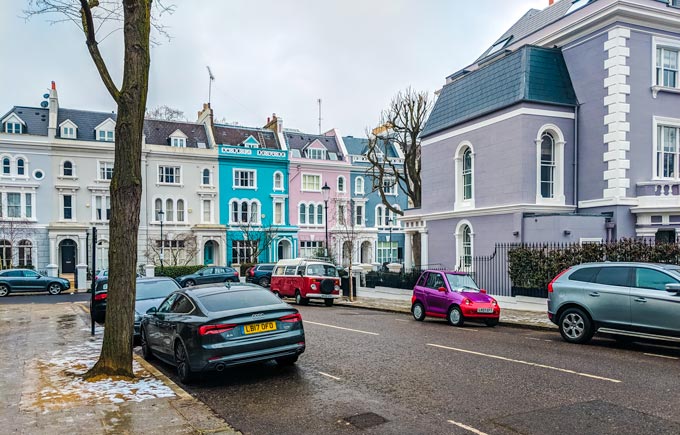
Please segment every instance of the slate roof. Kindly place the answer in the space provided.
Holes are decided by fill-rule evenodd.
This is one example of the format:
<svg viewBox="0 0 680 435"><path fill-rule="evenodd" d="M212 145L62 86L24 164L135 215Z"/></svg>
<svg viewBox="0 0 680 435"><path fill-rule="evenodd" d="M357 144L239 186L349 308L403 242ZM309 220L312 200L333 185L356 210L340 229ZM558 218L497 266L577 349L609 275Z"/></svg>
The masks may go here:
<svg viewBox="0 0 680 435"><path fill-rule="evenodd" d="M57 130L56 134L59 138L61 133L58 127L62 123L68 119L78 126L77 130L76 139L81 140L96 141L95 129L98 125L110 118L115 122L117 118L117 114L112 112L98 112L73 109L59 108L57 119Z"/></svg>
<svg viewBox="0 0 680 435"><path fill-rule="evenodd" d="M26 124L23 133L33 135L47 136L48 132L48 117L49 113L48 109L23 106L14 106L13 108L2 116L0 120L4 119L12 113L14 113L22 119Z"/></svg>
<svg viewBox="0 0 680 435"><path fill-rule="evenodd" d="M421 137L425 137L472 119L523 101L572 106L576 105L577 101L573 87L561 50L557 49L532 46L525 46L518 50L460 78L444 86L427 121Z"/></svg>
<svg viewBox="0 0 680 435"><path fill-rule="evenodd" d="M215 141L220 145L227 145L236 146L240 145L251 135L259 142L262 148L275 149L281 149L275 134L273 131L267 129L246 127L239 126L223 125L218 124L214 126Z"/></svg>
<svg viewBox="0 0 680 435"><path fill-rule="evenodd" d="M177 130L181 131L187 136L186 145L187 148L208 148L208 140L204 125L200 124L187 122L169 121L150 119L146 119L144 123L144 132L147 144L164 145L170 145L170 141L169 137ZM199 147L199 143L204 145Z"/></svg>
<svg viewBox="0 0 680 435"><path fill-rule="evenodd" d="M318 139L327 150L326 157L327 160L332 160L328 153L335 153L337 156L337 160L342 160L344 156L342 155L338 144L335 137L329 136L308 134L299 132L287 131L284 130L284 135L287 145L290 150L300 150L300 152L310 144Z"/></svg>
<svg viewBox="0 0 680 435"><path fill-rule="evenodd" d="M343 141L347 150L350 155L365 155L368 150L368 139L364 138L358 138L351 136L346 136L348 137L343 137ZM381 141L383 152L387 157L394 158L399 156L397 154L393 144L389 144L385 141Z"/></svg>

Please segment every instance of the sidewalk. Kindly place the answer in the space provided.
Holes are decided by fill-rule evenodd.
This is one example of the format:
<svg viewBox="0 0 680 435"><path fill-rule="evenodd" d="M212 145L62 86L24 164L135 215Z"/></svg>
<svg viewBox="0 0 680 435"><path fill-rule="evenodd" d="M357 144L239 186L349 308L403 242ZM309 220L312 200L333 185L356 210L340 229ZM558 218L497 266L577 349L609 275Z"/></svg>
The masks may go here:
<svg viewBox="0 0 680 435"><path fill-rule="evenodd" d="M501 308L501 314L500 323L507 326L523 327L554 330L558 327L547 318L547 307L545 299L521 297L509 297L495 296ZM354 302L350 302L345 298L336 301L337 304L361 308L404 313L410 313L412 290L383 287L370 288L360 287L357 290L357 298Z"/></svg>
<svg viewBox="0 0 680 435"><path fill-rule="evenodd" d="M232 428L205 405L185 392L150 365L136 356L134 362L135 380L101 379L94 382L83 381L78 375L94 364L99 354L103 329L98 327L94 338L89 335L89 318L84 305L75 303L0 305L0 404L0 426L5 434L186 434L237 434Z"/></svg>

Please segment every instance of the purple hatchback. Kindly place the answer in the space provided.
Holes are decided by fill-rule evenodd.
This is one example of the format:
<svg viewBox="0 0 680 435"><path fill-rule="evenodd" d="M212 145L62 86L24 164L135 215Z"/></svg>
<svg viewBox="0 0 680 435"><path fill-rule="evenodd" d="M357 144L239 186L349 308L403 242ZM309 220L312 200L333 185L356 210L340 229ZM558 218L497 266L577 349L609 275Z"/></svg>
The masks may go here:
<svg viewBox="0 0 680 435"><path fill-rule="evenodd" d="M500 308L496 300L487 294L485 290L479 288L472 277L466 273L461 272L426 270L420 277L413 291L411 312L417 321L422 321L427 316L445 318L452 326L462 326L465 320L475 320L482 321L489 326L495 326L499 323Z"/></svg>

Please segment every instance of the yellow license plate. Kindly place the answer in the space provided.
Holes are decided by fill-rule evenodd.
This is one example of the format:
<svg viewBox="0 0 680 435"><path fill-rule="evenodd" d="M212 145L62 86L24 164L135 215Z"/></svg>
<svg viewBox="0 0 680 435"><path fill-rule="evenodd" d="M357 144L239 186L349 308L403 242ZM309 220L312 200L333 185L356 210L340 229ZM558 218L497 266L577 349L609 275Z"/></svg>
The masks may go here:
<svg viewBox="0 0 680 435"><path fill-rule="evenodd" d="M244 325L244 334L252 334L264 332L273 331L277 329L276 322L267 322L263 323Z"/></svg>

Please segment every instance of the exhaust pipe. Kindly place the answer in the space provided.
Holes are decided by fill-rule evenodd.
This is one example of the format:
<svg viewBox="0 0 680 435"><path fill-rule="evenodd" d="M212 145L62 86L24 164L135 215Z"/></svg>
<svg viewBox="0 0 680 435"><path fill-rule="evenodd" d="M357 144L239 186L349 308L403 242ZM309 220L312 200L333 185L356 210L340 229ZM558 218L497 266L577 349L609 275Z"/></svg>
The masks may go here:
<svg viewBox="0 0 680 435"><path fill-rule="evenodd" d="M219 364L217 364L215 368L217 370L215 371L222 372L225 368L225 364L221 363Z"/></svg>

